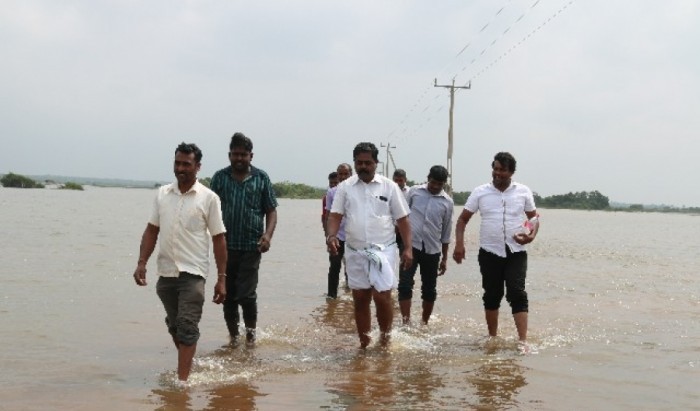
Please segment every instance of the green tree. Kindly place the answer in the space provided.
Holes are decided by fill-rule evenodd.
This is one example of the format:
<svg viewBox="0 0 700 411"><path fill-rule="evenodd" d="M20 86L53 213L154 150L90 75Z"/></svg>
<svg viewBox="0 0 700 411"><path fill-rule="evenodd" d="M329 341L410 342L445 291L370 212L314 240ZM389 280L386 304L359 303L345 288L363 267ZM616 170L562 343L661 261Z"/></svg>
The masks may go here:
<svg viewBox="0 0 700 411"><path fill-rule="evenodd" d="M44 188L44 185L29 178L28 177L10 172L2 177L0 180L0 182L4 187L25 188Z"/></svg>

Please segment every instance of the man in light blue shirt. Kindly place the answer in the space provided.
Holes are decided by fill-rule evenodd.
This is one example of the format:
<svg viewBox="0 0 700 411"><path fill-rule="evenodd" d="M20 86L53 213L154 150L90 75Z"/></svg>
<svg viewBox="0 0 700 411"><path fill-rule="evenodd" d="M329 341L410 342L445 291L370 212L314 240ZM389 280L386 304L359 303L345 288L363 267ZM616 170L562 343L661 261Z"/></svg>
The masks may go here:
<svg viewBox="0 0 700 411"><path fill-rule="evenodd" d="M341 220L337 236L339 243L338 252L335 254L329 253L328 290L326 296L330 301L337 298L340 273L342 262L344 258L345 244L345 238L344 219ZM326 196L326 214L324 218L324 231L326 230L328 218L335 198L335 194L337 189L337 185L344 181L352 175L352 165L345 163L338 165L336 173L337 177L337 184L328 190ZM346 289L349 290L347 278L347 272L345 272L345 277Z"/></svg>
<svg viewBox="0 0 700 411"><path fill-rule="evenodd" d="M437 294L436 287L437 277L443 275L446 271L448 250L451 239L451 229L454 204L452 198L447 195L443 188L447 180L448 172L444 166L436 165L429 170L428 183L411 187L407 195L407 199L410 209L409 220L411 228L413 254L414 258L411 267L400 272L398 291L398 298L404 326L410 323L410 313L415 273L420 265L422 308L422 324L427 324L432 313Z"/></svg>

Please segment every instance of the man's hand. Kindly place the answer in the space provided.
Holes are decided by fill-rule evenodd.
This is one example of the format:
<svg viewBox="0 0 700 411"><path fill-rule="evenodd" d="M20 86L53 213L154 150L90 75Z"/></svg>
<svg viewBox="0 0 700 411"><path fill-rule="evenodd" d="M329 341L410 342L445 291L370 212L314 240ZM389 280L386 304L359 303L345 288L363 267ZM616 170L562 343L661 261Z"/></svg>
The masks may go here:
<svg viewBox="0 0 700 411"><path fill-rule="evenodd" d="M400 264L402 269L406 270L410 269L413 264L413 260L412 247L408 246L406 246L401 256L401 264Z"/></svg>
<svg viewBox="0 0 700 411"><path fill-rule="evenodd" d="M338 238L334 235L329 235L326 240L327 248L328 252L332 255L335 256L339 253L338 252L340 245Z"/></svg>
<svg viewBox="0 0 700 411"><path fill-rule="evenodd" d="M441 276L445 274L447 266L447 260L446 258L442 258L439 265L438 276Z"/></svg>
<svg viewBox="0 0 700 411"><path fill-rule="evenodd" d="M139 264L136 269L133 275L135 281L137 285L141 286L145 286L147 285L146 278L146 268L145 264Z"/></svg>
<svg viewBox="0 0 700 411"><path fill-rule="evenodd" d="M462 243L457 243L453 252L453 258L456 263L461 264L465 257L465 245Z"/></svg>
<svg viewBox="0 0 700 411"><path fill-rule="evenodd" d="M271 244L271 239L266 235L262 235L258 242L258 251L262 253L263 253L267 252L270 248Z"/></svg>
<svg viewBox="0 0 700 411"><path fill-rule="evenodd" d="M520 233L514 235L513 237L515 241L519 244L523 245L531 243L534 239L534 235L533 237L531 231L530 234Z"/></svg>
<svg viewBox="0 0 700 411"><path fill-rule="evenodd" d="M214 291L213 302L217 304L223 303L226 297L226 276L219 274L217 282L214 287Z"/></svg>

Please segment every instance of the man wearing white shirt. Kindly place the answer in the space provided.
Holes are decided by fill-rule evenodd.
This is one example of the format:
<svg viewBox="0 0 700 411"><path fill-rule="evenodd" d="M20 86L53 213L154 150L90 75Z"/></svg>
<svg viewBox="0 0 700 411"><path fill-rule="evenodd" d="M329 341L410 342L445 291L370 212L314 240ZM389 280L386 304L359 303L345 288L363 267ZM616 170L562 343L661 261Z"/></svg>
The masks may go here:
<svg viewBox="0 0 700 411"><path fill-rule="evenodd" d="M524 185L511 180L516 168L516 159L508 152L498 152L492 162L492 182L478 187L471 193L456 224L456 242L453 257L458 264L465 258L464 231L471 217L477 211L481 213L479 263L482 276L483 299L488 330L491 337L497 336L499 307L504 294L504 283L506 290L505 296L511 307L519 339L523 344L527 339L528 299L525 287L527 256L524 245L534 241L540 225L535 225L533 229L523 233L522 227L525 218L529 219L537 216L532 190Z"/></svg>
<svg viewBox="0 0 700 411"><path fill-rule="evenodd" d="M174 172L178 182L160 187L155 200L152 213L141 240L139 257L133 277L137 285L146 286L146 264L154 250L160 234L160 249L157 259L158 282L155 288L166 310L166 325L178 352L178 379L185 382L188 378L200 334L198 325L201 318L204 299L204 284L209 271L209 245L211 236L218 275L214 288L213 302L220 305L226 298L226 267L227 261L225 231L219 197L212 191L196 180L201 164L202 151L194 144L181 143L175 151Z"/></svg>
<svg viewBox="0 0 700 411"><path fill-rule="evenodd" d="M414 260L412 266L405 270L400 271L398 290L398 297L403 324L410 324L410 313L415 273L420 265L422 309L422 324L428 324L437 296L436 284L437 278L445 273L449 246L451 240L452 220L454 204L452 199L443 189L449 173L445 167L437 165L431 168L427 177L427 183L411 187L407 194L407 198L410 209L409 221L411 226L412 244Z"/></svg>
<svg viewBox="0 0 700 411"><path fill-rule="evenodd" d="M393 181L375 173L378 161L378 150L373 143L359 143L353 150L354 167L356 174L338 185L327 226L327 244L331 254L337 254L339 245L337 234L341 219L345 217L345 253L349 287L352 289L355 311L355 318L361 349L366 348L370 344L371 314L370 304L374 301L380 332L380 344L385 347L388 342L393 319L393 308L391 294L396 282L394 270L396 252L394 220L405 243L411 244L411 234L408 219L409 210L404 195ZM408 246L401 255L401 266L408 267L412 264L412 249Z"/></svg>

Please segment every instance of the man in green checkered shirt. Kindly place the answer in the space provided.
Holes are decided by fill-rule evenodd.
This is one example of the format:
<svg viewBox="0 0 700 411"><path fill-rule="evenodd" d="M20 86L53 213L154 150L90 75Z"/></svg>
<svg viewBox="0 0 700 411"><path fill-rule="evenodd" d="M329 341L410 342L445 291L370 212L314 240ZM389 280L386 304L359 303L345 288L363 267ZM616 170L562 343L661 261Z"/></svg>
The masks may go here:
<svg viewBox="0 0 700 411"><path fill-rule="evenodd" d="M223 219L226 227L226 240L228 249L227 276L227 296L223 306L224 316L233 346L237 343L239 335L239 306L241 307L246 333L246 343L252 346L255 341L255 331L257 323L257 296L258 272L261 259L261 254L269 250L277 221L277 201L269 178L266 172L251 165L253 145L251 140L242 133L238 132L231 137L229 156L231 165L216 172L211 179L211 188L221 199Z"/></svg>

